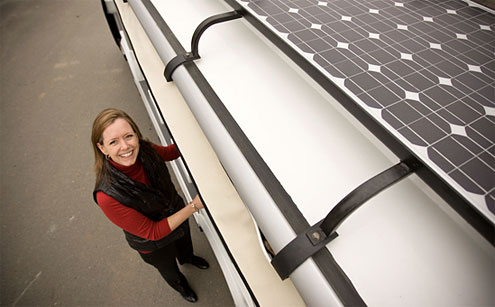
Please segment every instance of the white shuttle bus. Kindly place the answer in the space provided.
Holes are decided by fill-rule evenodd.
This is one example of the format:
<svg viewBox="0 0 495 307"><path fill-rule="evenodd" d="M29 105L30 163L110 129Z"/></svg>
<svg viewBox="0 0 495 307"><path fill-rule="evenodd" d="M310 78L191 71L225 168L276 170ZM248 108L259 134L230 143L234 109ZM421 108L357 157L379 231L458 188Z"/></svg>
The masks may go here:
<svg viewBox="0 0 495 307"><path fill-rule="evenodd" d="M141 96L162 143L175 143L183 156L172 166L187 199L199 192L207 208L194 216L211 244L236 306L495 306L495 18L492 1L423 0L101 0L115 40L125 56Z"/></svg>

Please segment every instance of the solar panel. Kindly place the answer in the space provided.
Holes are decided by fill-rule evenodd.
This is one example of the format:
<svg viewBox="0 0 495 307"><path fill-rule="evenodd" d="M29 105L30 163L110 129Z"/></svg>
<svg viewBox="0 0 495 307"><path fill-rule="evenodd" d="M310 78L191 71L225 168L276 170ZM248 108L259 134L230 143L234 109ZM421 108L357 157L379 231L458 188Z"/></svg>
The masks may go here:
<svg viewBox="0 0 495 307"><path fill-rule="evenodd" d="M495 47L495 17L491 12L458 0L435 1L347 0L238 0L242 5L324 74L401 141L417 156L488 217L493 221L495 212Z"/></svg>

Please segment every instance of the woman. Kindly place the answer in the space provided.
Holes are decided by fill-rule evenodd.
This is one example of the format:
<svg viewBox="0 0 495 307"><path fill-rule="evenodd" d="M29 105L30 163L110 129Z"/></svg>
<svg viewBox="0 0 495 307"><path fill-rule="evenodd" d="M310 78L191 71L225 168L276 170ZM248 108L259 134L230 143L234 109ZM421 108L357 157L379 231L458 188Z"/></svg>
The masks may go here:
<svg viewBox="0 0 495 307"><path fill-rule="evenodd" d="M189 226L187 220L195 212L204 207L198 195L186 206L176 191L164 161L170 161L178 158L179 154L174 144L166 147L156 145L143 138L136 124L125 112L115 109L106 109L97 116L93 124L92 133L92 142L95 158L96 185L93 195L95 200L107 217L115 224L124 230L125 236L130 246L138 252L145 262L156 267L169 285L179 292L187 301L197 302L196 295L177 266L176 259L182 264L189 263L201 269L206 269L210 266L205 260L194 255Z"/></svg>

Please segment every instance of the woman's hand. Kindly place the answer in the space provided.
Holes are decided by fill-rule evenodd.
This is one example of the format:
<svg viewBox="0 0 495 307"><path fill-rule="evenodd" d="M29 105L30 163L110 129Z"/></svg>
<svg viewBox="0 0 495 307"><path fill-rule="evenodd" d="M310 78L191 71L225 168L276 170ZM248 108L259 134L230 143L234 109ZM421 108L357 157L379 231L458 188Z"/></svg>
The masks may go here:
<svg viewBox="0 0 495 307"><path fill-rule="evenodd" d="M199 196L200 195L196 195L194 199L192 200L190 204L193 204L196 209L196 211L197 211L204 208L204 206Z"/></svg>
<svg viewBox="0 0 495 307"><path fill-rule="evenodd" d="M199 210L204 208L204 206L198 194L194 199L183 208L179 211L168 217L168 220L169 226L172 231L174 230L181 224L196 212Z"/></svg>

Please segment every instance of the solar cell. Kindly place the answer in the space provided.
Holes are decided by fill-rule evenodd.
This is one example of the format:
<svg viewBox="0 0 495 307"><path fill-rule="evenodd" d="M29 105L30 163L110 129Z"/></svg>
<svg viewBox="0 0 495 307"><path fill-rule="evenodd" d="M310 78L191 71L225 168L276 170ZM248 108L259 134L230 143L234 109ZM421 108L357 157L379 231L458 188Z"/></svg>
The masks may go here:
<svg viewBox="0 0 495 307"><path fill-rule="evenodd" d="M337 85L402 141L426 164L433 168L478 209L494 220L495 170L494 162L495 116L495 16L490 12L457 0L429 1L355 0L295 0L291 1L271 0L237 0L305 58L310 58L313 65L328 76L329 80L342 79Z"/></svg>

